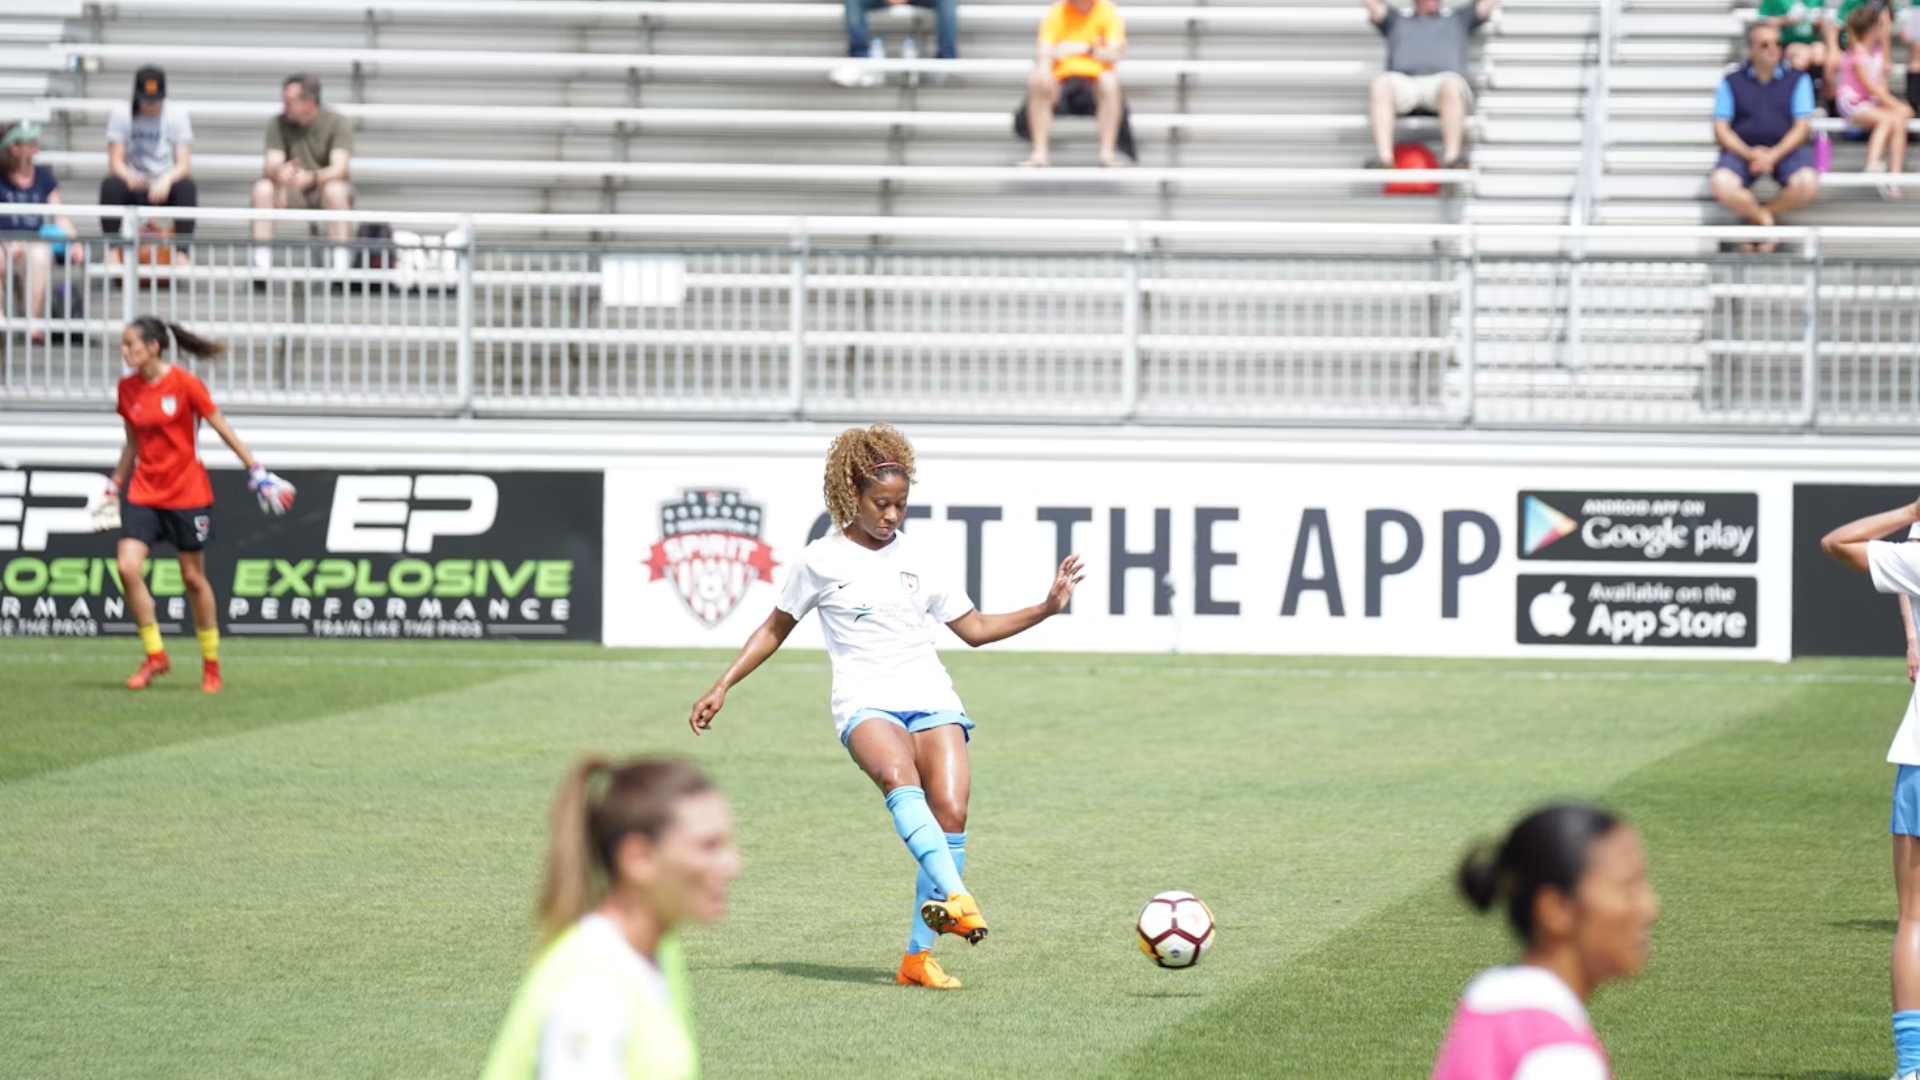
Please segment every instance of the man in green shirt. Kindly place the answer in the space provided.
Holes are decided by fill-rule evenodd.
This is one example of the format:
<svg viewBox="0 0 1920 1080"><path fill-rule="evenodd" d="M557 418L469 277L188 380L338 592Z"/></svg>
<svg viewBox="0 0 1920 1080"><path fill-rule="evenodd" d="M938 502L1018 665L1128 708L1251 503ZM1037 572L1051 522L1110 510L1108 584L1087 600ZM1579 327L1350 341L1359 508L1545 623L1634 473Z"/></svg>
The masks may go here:
<svg viewBox="0 0 1920 1080"><path fill-rule="evenodd" d="M311 74L296 74L283 81L283 113L270 120L266 130L262 177L253 185L252 206L257 209L298 207L309 209L346 210L352 207L352 188L347 176L355 140L352 125L345 117L322 106L320 80ZM260 218L252 223L255 266L271 267L271 250L266 246L274 237L274 222ZM350 267L350 254L344 245L351 232L349 222L329 222L327 232L336 244L332 258L337 269Z"/></svg>
<svg viewBox="0 0 1920 1080"><path fill-rule="evenodd" d="M1761 0L1757 14L1759 21L1779 29L1785 62L1799 71L1823 71L1826 65L1828 48L1822 32L1829 14L1824 10L1824 0Z"/></svg>

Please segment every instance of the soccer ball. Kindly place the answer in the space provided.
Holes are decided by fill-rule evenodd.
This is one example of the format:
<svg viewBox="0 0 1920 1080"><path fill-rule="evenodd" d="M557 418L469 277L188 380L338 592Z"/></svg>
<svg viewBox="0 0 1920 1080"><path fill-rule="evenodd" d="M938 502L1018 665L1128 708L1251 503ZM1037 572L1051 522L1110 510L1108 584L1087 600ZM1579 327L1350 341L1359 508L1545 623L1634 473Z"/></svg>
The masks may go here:
<svg viewBox="0 0 1920 1080"><path fill-rule="evenodd" d="M1160 967L1183 968L1196 965L1211 949L1215 936L1214 920L1208 905L1190 893L1179 891L1157 893L1142 909L1135 928L1141 950Z"/></svg>

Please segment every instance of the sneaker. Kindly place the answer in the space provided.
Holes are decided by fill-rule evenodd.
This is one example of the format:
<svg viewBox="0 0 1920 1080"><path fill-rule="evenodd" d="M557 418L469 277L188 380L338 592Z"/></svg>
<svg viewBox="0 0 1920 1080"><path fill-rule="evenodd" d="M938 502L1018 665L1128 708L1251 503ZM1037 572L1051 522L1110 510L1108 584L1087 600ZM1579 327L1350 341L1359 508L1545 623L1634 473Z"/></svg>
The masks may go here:
<svg viewBox="0 0 1920 1080"><path fill-rule="evenodd" d="M1391 169L1395 166L1390 162L1377 156L1369 158L1364 164L1364 168L1369 169Z"/></svg>
<svg viewBox="0 0 1920 1080"><path fill-rule="evenodd" d="M971 944L977 944L987 936L988 928L975 900L968 894L955 894L945 900L930 900L922 905L922 917L927 926L939 933L948 933L964 937Z"/></svg>
<svg viewBox="0 0 1920 1080"><path fill-rule="evenodd" d="M204 661L203 680L201 688L204 693L219 693L223 687L218 661Z"/></svg>
<svg viewBox="0 0 1920 1080"><path fill-rule="evenodd" d="M847 88L876 88L885 84L886 77L883 73L852 65L833 69L829 77L837 85ZM885 60L886 56L882 39L876 38L871 40L867 55L870 60Z"/></svg>
<svg viewBox="0 0 1920 1080"><path fill-rule="evenodd" d="M928 950L906 954L897 973L896 982L900 985L918 985L936 989L959 989L962 985L961 981L947 974L936 962Z"/></svg>
<svg viewBox="0 0 1920 1080"><path fill-rule="evenodd" d="M170 673L171 667L169 659L164 652L148 656L138 670L127 681L128 689L139 690L147 688L153 678Z"/></svg>

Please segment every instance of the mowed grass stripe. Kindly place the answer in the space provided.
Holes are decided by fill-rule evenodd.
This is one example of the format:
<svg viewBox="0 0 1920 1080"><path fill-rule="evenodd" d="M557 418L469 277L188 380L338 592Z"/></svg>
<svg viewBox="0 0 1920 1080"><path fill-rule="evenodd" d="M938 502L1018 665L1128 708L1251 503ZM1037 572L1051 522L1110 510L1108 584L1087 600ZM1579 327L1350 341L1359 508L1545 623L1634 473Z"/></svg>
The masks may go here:
<svg viewBox="0 0 1920 1080"><path fill-rule="evenodd" d="M1655 934L1654 961L1642 979L1607 987L1593 1006L1621 1080L1764 1077L1782 1080L1878 1080L1890 1070L1885 971L1894 907L1886 870L1886 796L1892 768L1879 763L1905 695L1877 688L1820 686L1778 696L1743 721L1609 784L1559 792L1592 795L1627 815L1646 835L1665 912ZM1500 915L1474 916L1456 894L1448 872L1468 836L1494 836L1530 797L1445 840L1439 853L1444 867L1424 878L1411 897L1354 925L1317 950L1182 1025L1134 1045L1106 1076L1136 1078L1175 1076L1363 1078L1426 1075L1461 988L1479 970L1518 955Z"/></svg>
<svg viewBox="0 0 1920 1080"><path fill-rule="evenodd" d="M136 754L172 744L324 719L329 716L484 683L507 673L463 668L425 668L387 671L333 666L306 668L250 662L246 649L223 648L229 688L217 696L200 692L201 666L197 646L173 647L174 671L140 693L126 690L124 678L140 665L139 643L123 640L111 651L44 653L20 649L17 642L0 659L13 664L0 673L0 785L114 756Z"/></svg>

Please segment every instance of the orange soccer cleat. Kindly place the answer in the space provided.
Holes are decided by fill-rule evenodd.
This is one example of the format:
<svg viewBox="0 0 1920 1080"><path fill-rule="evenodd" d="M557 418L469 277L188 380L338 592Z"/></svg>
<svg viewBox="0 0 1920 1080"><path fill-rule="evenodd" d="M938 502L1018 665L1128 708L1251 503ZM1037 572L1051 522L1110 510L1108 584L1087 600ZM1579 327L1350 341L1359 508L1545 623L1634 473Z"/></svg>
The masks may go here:
<svg viewBox="0 0 1920 1080"><path fill-rule="evenodd" d="M170 662L165 653L157 653L148 656L139 669L127 681L128 689L140 690L148 687L153 678L170 673L171 667Z"/></svg>
<svg viewBox="0 0 1920 1080"><path fill-rule="evenodd" d="M898 985L918 985L936 989L959 989L962 985L961 981L945 973L932 956L930 950L905 954L897 974L896 981Z"/></svg>
<svg viewBox="0 0 1920 1080"><path fill-rule="evenodd" d="M977 944L988 935L988 926L971 894L957 893L944 900L929 900L922 905L922 917L927 926L939 933L948 933L964 937L971 944Z"/></svg>
<svg viewBox="0 0 1920 1080"><path fill-rule="evenodd" d="M218 661L209 660L204 662L203 682L201 688L206 693L219 693L222 689L223 685Z"/></svg>

